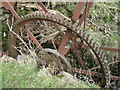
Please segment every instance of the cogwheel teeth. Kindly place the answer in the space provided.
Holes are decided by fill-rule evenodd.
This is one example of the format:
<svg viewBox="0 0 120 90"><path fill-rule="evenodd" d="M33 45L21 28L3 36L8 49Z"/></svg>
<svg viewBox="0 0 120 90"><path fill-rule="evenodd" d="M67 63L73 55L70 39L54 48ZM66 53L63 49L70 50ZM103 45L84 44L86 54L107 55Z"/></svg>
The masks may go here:
<svg viewBox="0 0 120 90"><path fill-rule="evenodd" d="M76 22L72 27L73 30L75 31L78 25Z"/></svg>

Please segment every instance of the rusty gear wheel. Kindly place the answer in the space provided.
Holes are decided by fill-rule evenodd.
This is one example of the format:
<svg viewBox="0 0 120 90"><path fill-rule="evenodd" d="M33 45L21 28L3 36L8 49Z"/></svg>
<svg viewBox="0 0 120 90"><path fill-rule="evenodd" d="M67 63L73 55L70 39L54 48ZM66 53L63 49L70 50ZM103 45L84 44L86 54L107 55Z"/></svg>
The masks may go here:
<svg viewBox="0 0 120 90"><path fill-rule="evenodd" d="M68 29L67 30L78 37L76 38L80 38L79 39L84 41L90 48L96 57L95 62L96 60L98 67L99 65L100 71L102 74L91 73L91 76L95 76L93 75L95 74L100 77L102 77L101 82L100 82L102 87L104 87L108 81L108 75L109 75L108 73L109 69L107 67L107 62L105 62L106 58L105 54L104 53L97 44L98 43L94 42L92 38L84 32L83 33L81 29L80 31L80 27L79 27L77 22L73 22L69 19L65 17L61 14L49 12L47 13L42 13L34 12L34 13L26 15L22 17L14 23L13 27L13 31L17 34L18 34L20 29L25 25L33 21L38 21L38 20L42 21L46 21L55 23L64 27ZM17 52L15 48L12 47L15 46L16 46L17 42L17 37L13 34L9 36L9 50L10 54L12 57L16 57L17 56ZM74 72L79 71L79 68L77 69L73 67L71 70ZM69 65L67 65L66 60L62 59L65 63L68 68L69 68L70 63ZM76 49L75 48L74 43L73 45L73 49ZM76 50L74 50L72 51L74 52Z"/></svg>

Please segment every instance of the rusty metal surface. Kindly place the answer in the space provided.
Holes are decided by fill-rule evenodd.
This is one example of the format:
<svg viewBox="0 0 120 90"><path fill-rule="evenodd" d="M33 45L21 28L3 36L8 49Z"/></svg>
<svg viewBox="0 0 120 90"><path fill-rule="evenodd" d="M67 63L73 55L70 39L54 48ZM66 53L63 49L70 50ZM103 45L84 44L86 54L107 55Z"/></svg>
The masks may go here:
<svg viewBox="0 0 120 90"><path fill-rule="evenodd" d="M64 22L65 21L61 21L60 19L61 19L65 17L60 16L62 17L61 18L53 17L56 16L56 14L50 13L50 12L46 14L47 13L39 13L37 12L32 14L26 15L26 16L21 18L21 20L20 20L16 23L14 25L14 30L19 29L20 26L18 25L23 24L24 26L25 22L28 23L31 21L36 20L46 20L44 21L50 20L48 21L59 23L60 25L64 25L64 26L68 28L70 28L73 30L70 30L70 32L75 31L73 29L75 29L75 28L71 27L71 23L69 22L72 22L68 20L68 21L65 22L67 23L69 23L65 25L63 24ZM105 58L101 56L102 55L98 56L99 54L99 50L101 52L99 48L96 50L98 51L97 53L95 49L97 48L93 48L94 44L93 46L91 42L94 42L91 40L87 40L87 36L84 34L86 33L82 34L78 35L79 37L80 38L84 40L94 52L97 57L96 61L97 60L99 60L99 64L101 65L101 70L104 71L106 69L106 66L102 66L106 64L106 63L103 62L105 61L101 61ZM105 80L107 79L104 78L107 74L106 75L107 71L105 71L106 72L102 72L104 76L103 79L104 82L107 82ZM56 19L59 19L57 22ZM51 15L52 17L50 17ZM77 28L79 27L75 27ZM75 34L77 34L76 32ZM105 86L105 83L104 84Z"/></svg>
<svg viewBox="0 0 120 90"><path fill-rule="evenodd" d="M80 63L83 67L84 69L89 70L89 69L85 63L82 59L80 53L79 53L77 48L75 47L74 46L73 51L74 55L76 56Z"/></svg>
<svg viewBox="0 0 120 90"><path fill-rule="evenodd" d="M82 16L81 16L78 24L80 27L86 17L87 14L93 3L94 2L87 2L86 10L84 11Z"/></svg>
<svg viewBox="0 0 120 90"><path fill-rule="evenodd" d="M85 2L78 2L77 6L76 6L75 12L73 13L73 16L72 16L72 21L77 21L80 15L81 10L82 10L83 6L84 6ZM67 51L69 51L69 49L67 49L67 51L65 51L65 45L68 39L67 39L67 37L70 37L70 35L72 35L73 37L75 35L69 34L63 37L63 39L58 50L58 52L60 52L61 53L62 50L64 53L63 55L65 55L67 53ZM89 5L88 10L87 11L84 11L84 13L87 13L90 7ZM83 21L80 21L82 23ZM67 31L68 33L69 31ZM64 44L63 44L64 43ZM65 51L65 52L64 51Z"/></svg>
<svg viewBox="0 0 120 90"><path fill-rule="evenodd" d="M72 69L72 71L77 72L82 74L86 74L90 76L94 76L101 77L104 82L103 81L104 86L103 84L104 87L106 80L103 80L110 75L106 74L109 73L105 70L107 69L106 67L106 63L104 63L105 56L104 56L102 51L100 50L104 50L114 52L120 52L120 50L118 49L109 48L103 47L93 47L96 46L92 43L92 39L89 40L87 35L87 38L85 34L80 34L76 33L77 26L76 29L74 27L70 27L72 26L72 24L76 23L75 21L79 18L80 12L82 9L85 3L85 2L80 3L80 2L78 3L75 11L72 17L72 21L74 21L75 22L71 24L68 19L68 23L66 20L67 23L65 23L64 18L61 20L53 14L50 14L43 4L40 2L38 3L42 8L46 14L44 14L44 13L40 15L41 14L33 14L33 17L32 14L24 17L23 19L22 17L22 21L21 19L13 8L13 7L8 1L7 3L3 3L6 8L6 9L10 10L15 17L16 19L20 19L21 21L21 22L19 21L16 23L20 23L18 25L16 24L13 26L16 27L15 25L17 25L17 27L22 26L20 27L24 26L24 24L31 22L29 21L40 20L40 17L42 17L41 21L42 20L44 20L54 22L54 26L56 27L58 31L61 31L57 24L63 25L64 26L72 30L68 30L67 30L64 35L61 43L59 43L59 46L58 51L60 55L66 55L66 54L69 50L71 48L65 48L65 47L70 39L70 37L74 37L74 33L73 35L72 32L73 31L75 32L77 37L75 37L74 41L77 41L76 40L79 35L79 39L80 38L88 44L88 46L83 45L82 48L89 48L93 51L97 58L102 70L102 73L100 73L89 71L89 69L85 64L83 60L81 58L79 53L78 52L77 48L79 44L78 43L74 42L74 48L73 52L74 52L78 59L85 69L87 69L88 70L83 70L75 68ZM81 25L85 19L87 14L89 10L92 5L93 2L87 2L86 5L87 5L85 10L84 11L83 15L82 15L78 24L78 25L82 26ZM40 45L38 41L29 30L26 26L25 28L25 32L26 31L28 35L33 41L39 49L43 49L41 45ZM111 76L111 80L120 80L120 77L116 76ZM50 16L48 15L52 15L52 17ZM28 19L26 18L31 17ZM15 30L17 30L16 28Z"/></svg>
<svg viewBox="0 0 120 90"><path fill-rule="evenodd" d="M14 7L13 9L14 3L7 2L3 2L4 7L5 7L9 10L10 10L13 15L14 15L16 19L20 19L20 17L14 9ZM27 32L31 39L32 41L33 39L33 41L39 49L43 49L42 48L38 41L37 40L29 30L26 26L25 28L26 33Z"/></svg>
<svg viewBox="0 0 120 90"><path fill-rule="evenodd" d="M87 0L85 0L85 2L79 2L77 3L76 8L74 11L72 18L73 21L77 21L80 15L81 10L83 9L85 3Z"/></svg>
<svg viewBox="0 0 120 90"><path fill-rule="evenodd" d="M116 53L120 52L120 49L113 48L105 47L101 47L99 48L105 51L108 51ZM83 45L82 44L82 48L89 48L89 46Z"/></svg>
<svg viewBox="0 0 120 90"><path fill-rule="evenodd" d="M93 71L81 69L73 68L71 70L74 72L86 75L90 76L94 76L97 77L102 78L103 74L102 76L102 73L93 72ZM111 80L118 80L119 82L120 78L119 76L111 76L113 75L110 76Z"/></svg>
<svg viewBox="0 0 120 90"><path fill-rule="evenodd" d="M17 20L18 19L20 18L16 11L14 9L14 3L7 2L3 2L3 5L7 10L11 11L11 12Z"/></svg>
<svg viewBox="0 0 120 90"><path fill-rule="evenodd" d="M70 31L66 31L64 35L62 40L58 49L58 52L63 55L65 55L69 49L65 49L65 44L66 46L67 42L70 38L71 32ZM67 50L67 51L66 52L66 50Z"/></svg>

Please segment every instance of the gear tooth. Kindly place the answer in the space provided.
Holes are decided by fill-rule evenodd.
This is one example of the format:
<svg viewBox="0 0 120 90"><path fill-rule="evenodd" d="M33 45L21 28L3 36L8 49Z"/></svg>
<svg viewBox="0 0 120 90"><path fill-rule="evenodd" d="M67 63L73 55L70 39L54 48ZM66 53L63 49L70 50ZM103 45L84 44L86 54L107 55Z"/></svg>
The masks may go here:
<svg viewBox="0 0 120 90"><path fill-rule="evenodd" d="M41 17L43 17L43 13L39 13L39 17L43 18Z"/></svg>
<svg viewBox="0 0 120 90"><path fill-rule="evenodd" d="M64 20L63 19L61 16L59 22L60 23L62 24Z"/></svg>
<svg viewBox="0 0 120 90"><path fill-rule="evenodd" d="M102 54L102 50L100 49L99 48L98 55L101 55Z"/></svg>
<svg viewBox="0 0 120 90"><path fill-rule="evenodd" d="M35 14L32 14L33 17L35 17L39 14L33 13Z"/></svg>
<svg viewBox="0 0 120 90"><path fill-rule="evenodd" d="M42 14L42 17L45 18L45 14Z"/></svg>
<svg viewBox="0 0 120 90"><path fill-rule="evenodd" d="M54 15L52 16L54 21L56 21L56 16Z"/></svg>
<svg viewBox="0 0 120 90"><path fill-rule="evenodd" d="M89 42L89 43L91 46L93 42L93 38L91 38Z"/></svg>
<svg viewBox="0 0 120 90"><path fill-rule="evenodd" d="M65 26L69 25L68 24L68 20L66 18L64 21Z"/></svg>
<svg viewBox="0 0 120 90"><path fill-rule="evenodd" d="M49 15L49 19L52 19L53 21L53 14L52 13Z"/></svg>
<svg viewBox="0 0 120 90"><path fill-rule="evenodd" d="M100 55L101 59L103 59L104 54L103 50L102 53Z"/></svg>
<svg viewBox="0 0 120 90"><path fill-rule="evenodd" d="M45 13L45 18L48 19L50 18L47 16L49 16L48 13Z"/></svg>
<svg viewBox="0 0 120 90"><path fill-rule="evenodd" d="M94 48L96 48L97 44L98 43L94 42L93 43L91 46Z"/></svg>
<svg viewBox="0 0 120 90"><path fill-rule="evenodd" d="M81 34L80 26L78 26L77 28L76 26L76 31L80 33Z"/></svg>
<svg viewBox="0 0 120 90"><path fill-rule="evenodd" d="M33 18L34 16L34 14L30 14L32 15L27 15L26 14L25 19Z"/></svg>
<svg viewBox="0 0 120 90"><path fill-rule="evenodd" d="M101 57L103 59L105 56L104 52Z"/></svg>
<svg viewBox="0 0 120 90"><path fill-rule="evenodd" d="M43 15L46 20L47 17L47 13L46 13Z"/></svg>
<svg viewBox="0 0 120 90"><path fill-rule="evenodd" d="M48 13L48 19L51 19L51 13Z"/></svg>
<svg viewBox="0 0 120 90"><path fill-rule="evenodd" d="M54 16L54 19L57 23L59 20L58 15L56 13ZM49 15L48 14L48 16L49 16Z"/></svg>
<svg viewBox="0 0 120 90"><path fill-rule="evenodd" d="M56 21L59 22L59 15L56 15Z"/></svg>
<svg viewBox="0 0 120 90"><path fill-rule="evenodd" d="M77 29L78 23L75 23L72 27L74 31Z"/></svg>
<svg viewBox="0 0 120 90"><path fill-rule="evenodd" d="M42 18L43 17L43 13L42 12L38 14L40 18L41 17Z"/></svg>
<svg viewBox="0 0 120 90"><path fill-rule="evenodd" d="M77 32L80 33L80 36L83 37L83 34L86 32L82 32L80 29L81 32Z"/></svg>
<svg viewBox="0 0 120 90"><path fill-rule="evenodd" d="M106 56L102 59L105 60L106 60Z"/></svg>
<svg viewBox="0 0 120 90"><path fill-rule="evenodd" d="M88 35L84 38L88 41L90 37L90 35Z"/></svg>
<svg viewBox="0 0 120 90"><path fill-rule="evenodd" d="M88 39L87 37L88 44L92 38L90 37Z"/></svg>
<svg viewBox="0 0 120 90"><path fill-rule="evenodd" d="M53 21L54 18L52 13L50 16L50 20L51 18Z"/></svg>
<svg viewBox="0 0 120 90"><path fill-rule="evenodd" d="M57 19L60 24L60 15L57 15L58 19Z"/></svg>
<svg viewBox="0 0 120 90"><path fill-rule="evenodd" d="M100 51L98 52L99 58L103 59L101 57L102 52Z"/></svg>
<svg viewBox="0 0 120 90"><path fill-rule="evenodd" d="M69 28L72 28L73 22L71 20L69 23Z"/></svg>
<svg viewBox="0 0 120 90"><path fill-rule="evenodd" d="M85 32L81 35L84 39L86 37L86 33Z"/></svg>
<svg viewBox="0 0 120 90"><path fill-rule="evenodd" d="M100 49L100 47L96 47L95 50L97 54L98 54L98 53Z"/></svg>

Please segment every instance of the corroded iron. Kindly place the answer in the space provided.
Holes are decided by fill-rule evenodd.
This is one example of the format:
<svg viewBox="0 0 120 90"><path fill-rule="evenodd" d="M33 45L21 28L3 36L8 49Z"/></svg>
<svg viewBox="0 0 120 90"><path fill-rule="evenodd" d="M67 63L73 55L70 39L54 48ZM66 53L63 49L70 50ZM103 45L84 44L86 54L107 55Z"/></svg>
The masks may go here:
<svg viewBox="0 0 120 90"><path fill-rule="evenodd" d="M62 58L66 64L69 71L78 72L76 73L86 74L90 76L94 76L102 78L102 86L104 87L108 78L107 77L109 76L108 71L110 70L107 70L107 65L110 63L104 62L106 60L106 56L103 51L104 50L114 52L120 52L120 50L119 49L115 49L111 48L101 47L95 42L94 41L91 37L84 32L83 31L85 30L80 30L81 24L86 21L85 20L87 14L89 10L92 5L93 2L80 2L78 3L74 13L73 14L72 19L70 19L58 12L54 12L51 10L47 10L43 4L41 3L43 2L39 2L38 5L40 5L44 12L40 11L41 12L34 12L29 14L22 17L19 17L13 7L15 5L8 2L4 2L3 4L6 9L10 10L13 15L14 15L16 19L19 19L14 23L13 28L13 30L17 35L20 28L25 26L25 30L26 32L30 38L39 49L40 51L41 49L45 52L49 52L52 53L51 51L55 51L50 49L47 50L42 47L39 42L35 37L33 33L29 30L27 26L24 25L30 22L38 20L45 21L49 21L53 23L54 23L55 28L60 32L62 32L63 37L61 42L58 42L59 47L57 48L59 49L52 54L57 55L54 57L58 58L56 56L64 57L72 47L71 45L69 48L65 48L67 44L70 40L71 37L74 37L74 40L71 42L75 43L73 45L73 51L77 57L81 64L86 70L82 70L75 68L71 68L70 64L68 66L68 64L69 62L66 60L68 59ZM80 46L83 48L90 48L93 52L97 58L97 62L98 62L101 68L102 72L100 73L90 71L90 70L81 58L80 54L78 52L78 47ZM9 41L10 52L11 56L15 57L17 52L13 47L13 45L16 46L16 42L17 40L15 35L11 36L9 36L9 38L11 41L10 43ZM80 40L86 42L87 45L79 45L79 43L76 43L77 38L78 38L82 39ZM78 22L76 21L79 19L80 13L85 4L86 5L86 9L84 10L83 14ZM61 25L67 28L67 30L63 33L59 27L58 25ZM111 76L111 80L120 80L120 77L116 76ZM50 56L47 54L49 59ZM40 53L39 51L38 55ZM117 62L119 62L118 60ZM113 61L112 63L114 63ZM76 34L73 34L74 33Z"/></svg>

